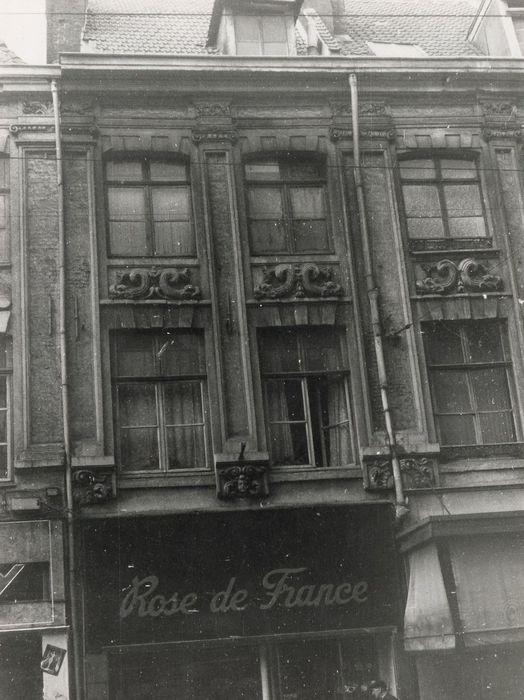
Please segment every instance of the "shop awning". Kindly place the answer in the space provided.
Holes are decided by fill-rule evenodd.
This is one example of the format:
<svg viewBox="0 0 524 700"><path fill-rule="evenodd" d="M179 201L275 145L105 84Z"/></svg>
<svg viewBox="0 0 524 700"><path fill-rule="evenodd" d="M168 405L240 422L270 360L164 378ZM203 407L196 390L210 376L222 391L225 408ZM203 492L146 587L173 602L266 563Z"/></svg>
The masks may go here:
<svg viewBox="0 0 524 700"><path fill-rule="evenodd" d="M410 651L424 651L453 649L455 645L455 634L449 605L435 543L431 544L411 552L409 556L409 586L404 623L404 630L405 650Z"/></svg>
<svg viewBox="0 0 524 700"><path fill-rule="evenodd" d="M409 585L404 622L405 650L410 651L427 651L453 649L459 636L466 647L471 647L524 641L524 521L521 512L508 519L477 516L432 518L402 536L401 548L409 557Z"/></svg>
<svg viewBox="0 0 524 700"><path fill-rule="evenodd" d="M518 532L505 537L500 535L462 538L448 542L452 568L456 586L458 609L464 642L466 646L473 646L524 641L524 536Z"/></svg>

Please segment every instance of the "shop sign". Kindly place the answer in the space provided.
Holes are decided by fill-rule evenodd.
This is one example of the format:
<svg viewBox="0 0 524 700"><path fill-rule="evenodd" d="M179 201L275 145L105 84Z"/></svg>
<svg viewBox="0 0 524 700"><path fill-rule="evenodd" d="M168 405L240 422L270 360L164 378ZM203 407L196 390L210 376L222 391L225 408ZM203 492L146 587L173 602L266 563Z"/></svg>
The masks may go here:
<svg viewBox="0 0 524 700"><path fill-rule="evenodd" d="M389 508L375 506L350 509L341 507L183 516L165 518L124 520L86 527L85 544L88 553L87 600L88 637L91 646L147 642L155 642L356 628L396 624L397 600L395 557Z"/></svg>

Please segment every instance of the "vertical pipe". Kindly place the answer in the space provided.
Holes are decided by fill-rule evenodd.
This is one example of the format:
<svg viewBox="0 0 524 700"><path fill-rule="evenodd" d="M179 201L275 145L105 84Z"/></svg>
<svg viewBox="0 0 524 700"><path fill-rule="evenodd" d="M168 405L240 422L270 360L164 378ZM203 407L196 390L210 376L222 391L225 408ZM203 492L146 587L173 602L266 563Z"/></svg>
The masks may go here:
<svg viewBox="0 0 524 700"><path fill-rule="evenodd" d="M54 79L51 84L54 119L56 159L58 225L58 281L59 289L58 324L60 367L60 378L63 430L65 479L67 546L68 589L70 601L70 647L69 652L72 657L74 688L73 695L79 700L82 695L82 675L80 667L81 647L76 580L75 559L74 504L71 465L71 453L69 419L69 394L67 360L66 325L66 278L65 273L66 253L64 209L63 164L60 119L60 110L57 83Z"/></svg>
<svg viewBox="0 0 524 700"><path fill-rule="evenodd" d="M361 230L362 245L366 287L368 296L379 382L382 407L385 423L386 433L391 460L395 492L395 502L397 518L404 511L406 506L399 460L398 457L395 433L392 421L387 388L387 377L380 319L379 304L379 292L374 279L371 253L361 169L359 130L357 77L354 73L349 75L354 157L354 173Z"/></svg>
<svg viewBox="0 0 524 700"><path fill-rule="evenodd" d="M267 643L263 641L259 645L260 668L262 693L262 700L272 700L269 668L269 664Z"/></svg>

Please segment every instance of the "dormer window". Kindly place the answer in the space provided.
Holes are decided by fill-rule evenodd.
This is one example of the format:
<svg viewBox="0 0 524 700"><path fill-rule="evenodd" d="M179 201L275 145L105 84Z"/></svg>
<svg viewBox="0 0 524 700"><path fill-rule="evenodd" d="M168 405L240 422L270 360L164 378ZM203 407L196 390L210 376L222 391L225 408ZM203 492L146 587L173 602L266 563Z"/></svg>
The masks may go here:
<svg viewBox="0 0 524 700"><path fill-rule="evenodd" d="M285 15L280 14L276 15L237 15L234 19L236 54L244 56L258 55L279 56L285 56L290 54L289 46L287 21Z"/></svg>

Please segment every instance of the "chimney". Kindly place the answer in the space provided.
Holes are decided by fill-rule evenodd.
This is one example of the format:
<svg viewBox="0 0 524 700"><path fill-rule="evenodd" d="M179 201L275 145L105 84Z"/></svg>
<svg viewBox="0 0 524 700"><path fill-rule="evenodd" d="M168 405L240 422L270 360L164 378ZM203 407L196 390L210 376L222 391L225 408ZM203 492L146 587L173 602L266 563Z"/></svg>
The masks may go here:
<svg viewBox="0 0 524 700"><path fill-rule="evenodd" d="M85 13L88 0L46 0L47 59L47 64L58 62L59 54L63 52L79 52L81 45L81 35L85 20Z"/></svg>

